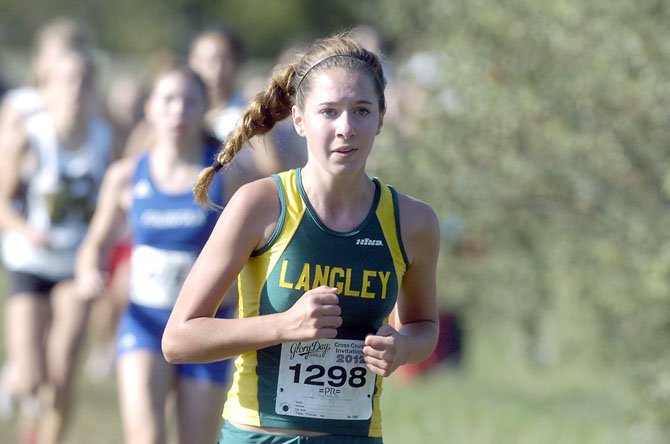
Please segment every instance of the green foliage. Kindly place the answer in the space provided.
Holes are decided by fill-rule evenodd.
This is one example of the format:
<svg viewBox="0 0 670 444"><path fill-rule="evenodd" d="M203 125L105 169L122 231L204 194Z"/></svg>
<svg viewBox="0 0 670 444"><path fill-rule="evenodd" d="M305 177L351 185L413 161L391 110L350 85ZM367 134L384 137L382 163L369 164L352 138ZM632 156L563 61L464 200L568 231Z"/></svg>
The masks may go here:
<svg viewBox="0 0 670 444"><path fill-rule="evenodd" d="M23 2L19 0L6 0L0 6L0 24L8 44L25 46L32 41L34 31L52 17L66 15L82 20L94 29L100 47L118 53L146 53L167 48L183 53L193 35L205 26L216 24L224 24L233 28L240 34L254 57L273 58L286 46L295 42L338 31L355 23L356 17L350 2L339 0L324 2L315 2L308 0L267 1L263 0L231 0L227 1L195 0L144 0L140 3L135 0L89 0L85 2L65 0Z"/></svg>
<svg viewBox="0 0 670 444"><path fill-rule="evenodd" d="M525 336L528 363L562 365L578 359L599 359L626 373L646 402L652 414L670 426L667 404L670 399L668 339L670 335L670 243L667 231L669 211L670 81L670 40L666 38L670 9L667 2L647 0L642 2L491 0L410 3L395 0L366 3L379 8L386 34L397 36L393 43L401 57L393 82L402 99L401 128L387 132L377 164L378 172L402 189L431 203L441 215L446 235L455 220L463 232L456 237L444 236L441 293L446 303L466 311L474 329L481 323L511 321ZM426 60L419 71L408 69L421 53ZM420 78L432 69L434 76L428 80Z"/></svg>

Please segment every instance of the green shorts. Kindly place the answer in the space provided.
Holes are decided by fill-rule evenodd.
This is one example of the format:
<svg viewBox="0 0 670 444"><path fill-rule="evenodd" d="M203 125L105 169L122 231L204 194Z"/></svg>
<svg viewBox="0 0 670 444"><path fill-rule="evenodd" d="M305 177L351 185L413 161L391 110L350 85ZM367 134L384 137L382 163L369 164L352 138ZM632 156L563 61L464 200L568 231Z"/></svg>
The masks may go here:
<svg viewBox="0 0 670 444"><path fill-rule="evenodd" d="M332 435L316 436L276 435L248 431L237 428L228 421L224 421L218 444L321 444L383 444L383 439L380 437L376 438L370 437L330 434Z"/></svg>

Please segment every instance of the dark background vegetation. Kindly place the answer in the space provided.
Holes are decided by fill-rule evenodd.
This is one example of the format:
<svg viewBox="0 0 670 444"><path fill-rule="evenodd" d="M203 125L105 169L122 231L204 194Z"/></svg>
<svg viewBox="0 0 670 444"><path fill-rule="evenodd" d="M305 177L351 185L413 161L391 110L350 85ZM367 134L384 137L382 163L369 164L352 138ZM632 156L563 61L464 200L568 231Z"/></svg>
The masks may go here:
<svg viewBox="0 0 670 444"><path fill-rule="evenodd" d="M372 23L385 39L390 69L391 115L371 161L374 172L400 189L433 205L441 219L443 240L439 285L442 306L461 315L465 332L466 356L459 381L442 389L467 397L473 415L489 412L491 391L466 391L472 374L509 373L502 381L509 399L534 398L527 412L533 419L508 436L503 425L491 424L491 439L465 435L470 443L573 442L667 442L670 425L670 179L670 37L670 3L663 0L614 1L596 0L522 0L322 1L203 0L28 1L4 0L0 5L3 45L12 53L26 49L36 28L49 17L66 14L84 20L94 29L98 46L111 54L137 59L165 47L183 52L192 34L208 23L225 22L239 31L248 46L250 60L272 60L285 46L363 23ZM543 422L533 415L544 405L559 425L555 396L571 400L565 409L598 416L599 409L615 408L610 435L594 431L577 438L538 431L538 440L522 435ZM602 398L602 404L587 397L591 388L618 398ZM546 378L556 389L544 398L546 387L533 378ZM481 420L472 424L473 429L489 423Z"/></svg>

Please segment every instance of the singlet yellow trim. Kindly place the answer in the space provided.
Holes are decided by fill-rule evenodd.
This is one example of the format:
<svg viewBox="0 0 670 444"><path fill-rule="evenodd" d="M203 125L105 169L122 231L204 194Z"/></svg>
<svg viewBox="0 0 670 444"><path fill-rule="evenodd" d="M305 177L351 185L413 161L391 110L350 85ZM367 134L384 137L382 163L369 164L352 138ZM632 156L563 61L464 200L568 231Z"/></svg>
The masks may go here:
<svg viewBox="0 0 670 444"><path fill-rule="evenodd" d="M239 307L239 318L245 318L260 315L260 296L264 286L276 264L293 236L305 211L305 207L300 195L295 177L295 169L278 174L284 189L277 192L284 192L285 212L284 220L277 222L282 225L281 231L273 243L266 246L265 251L257 256L250 257L240 273L238 279ZM258 362L256 351L251 351L243 354L235 360L236 369L233 380L223 412L223 417L232 421L255 426L260 426L259 408L257 392L258 380L255 370ZM239 398L240 393L248 394L243 400ZM259 275L262 270L265 275Z"/></svg>
<svg viewBox="0 0 670 444"><path fill-rule="evenodd" d="M380 183L381 193L379 203L376 210L376 215L379 222L390 252L392 256L399 290L402 284L402 279L407 267L398 235L398 231L396 213L398 210L394 205L394 201L392 193L389 187ZM383 378L377 376L375 384L376 388L375 395L373 399L373 415L370 421L370 427L368 432L368 436L373 437L382 437L382 418L381 405L382 387Z"/></svg>
<svg viewBox="0 0 670 444"><path fill-rule="evenodd" d="M380 202L376 210L376 214L379 221L393 259L395 271L398 281L398 290L400 290L402 283L402 279L407 268L403 252L398 234L398 228L396 225L396 212L400 210L394 207L394 201L392 193L388 186L382 185L381 190Z"/></svg>

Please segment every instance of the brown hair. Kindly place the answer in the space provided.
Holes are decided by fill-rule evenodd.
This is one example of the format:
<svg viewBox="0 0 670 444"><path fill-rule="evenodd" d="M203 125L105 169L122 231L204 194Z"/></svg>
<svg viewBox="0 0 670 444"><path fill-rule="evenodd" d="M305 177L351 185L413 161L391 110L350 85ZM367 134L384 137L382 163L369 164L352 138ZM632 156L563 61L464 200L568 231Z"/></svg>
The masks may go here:
<svg viewBox="0 0 670 444"><path fill-rule="evenodd" d="M192 82L199 89L204 100L206 108L208 104L207 88L201 77L187 65L173 60L168 60L168 61L154 68L148 92L149 97L153 94L159 82L164 78L170 75L176 74Z"/></svg>
<svg viewBox="0 0 670 444"><path fill-rule="evenodd" d="M273 128L275 124L289 116L293 105L302 109L305 96L309 94L311 86L310 74L317 71L335 67L367 72L374 81L379 100L380 112L384 112L386 107L384 91L386 83L379 56L363 47L356 41L346 34L339 34L332 37L316 40L308 49L305 54L298 54L286 66L276 67L265 89L254 97L243 113L240 125L228 136L213 165L202 171L193 190L197 201L202 204L209 204L208 192L215 174L222 168L230 163L246 142L256 136L265 134Z"/></svg>
<svg viewBox="0 0 670 444"><path fill-rule="evenodd" d="M216 39L227 44L230 49L236 64L240 64L246 59L246 51L243 42L235 30L223 25L212 25L199 32L191 41L189 52L192 52L196 45L202 41L208 39Z"/></svg>

